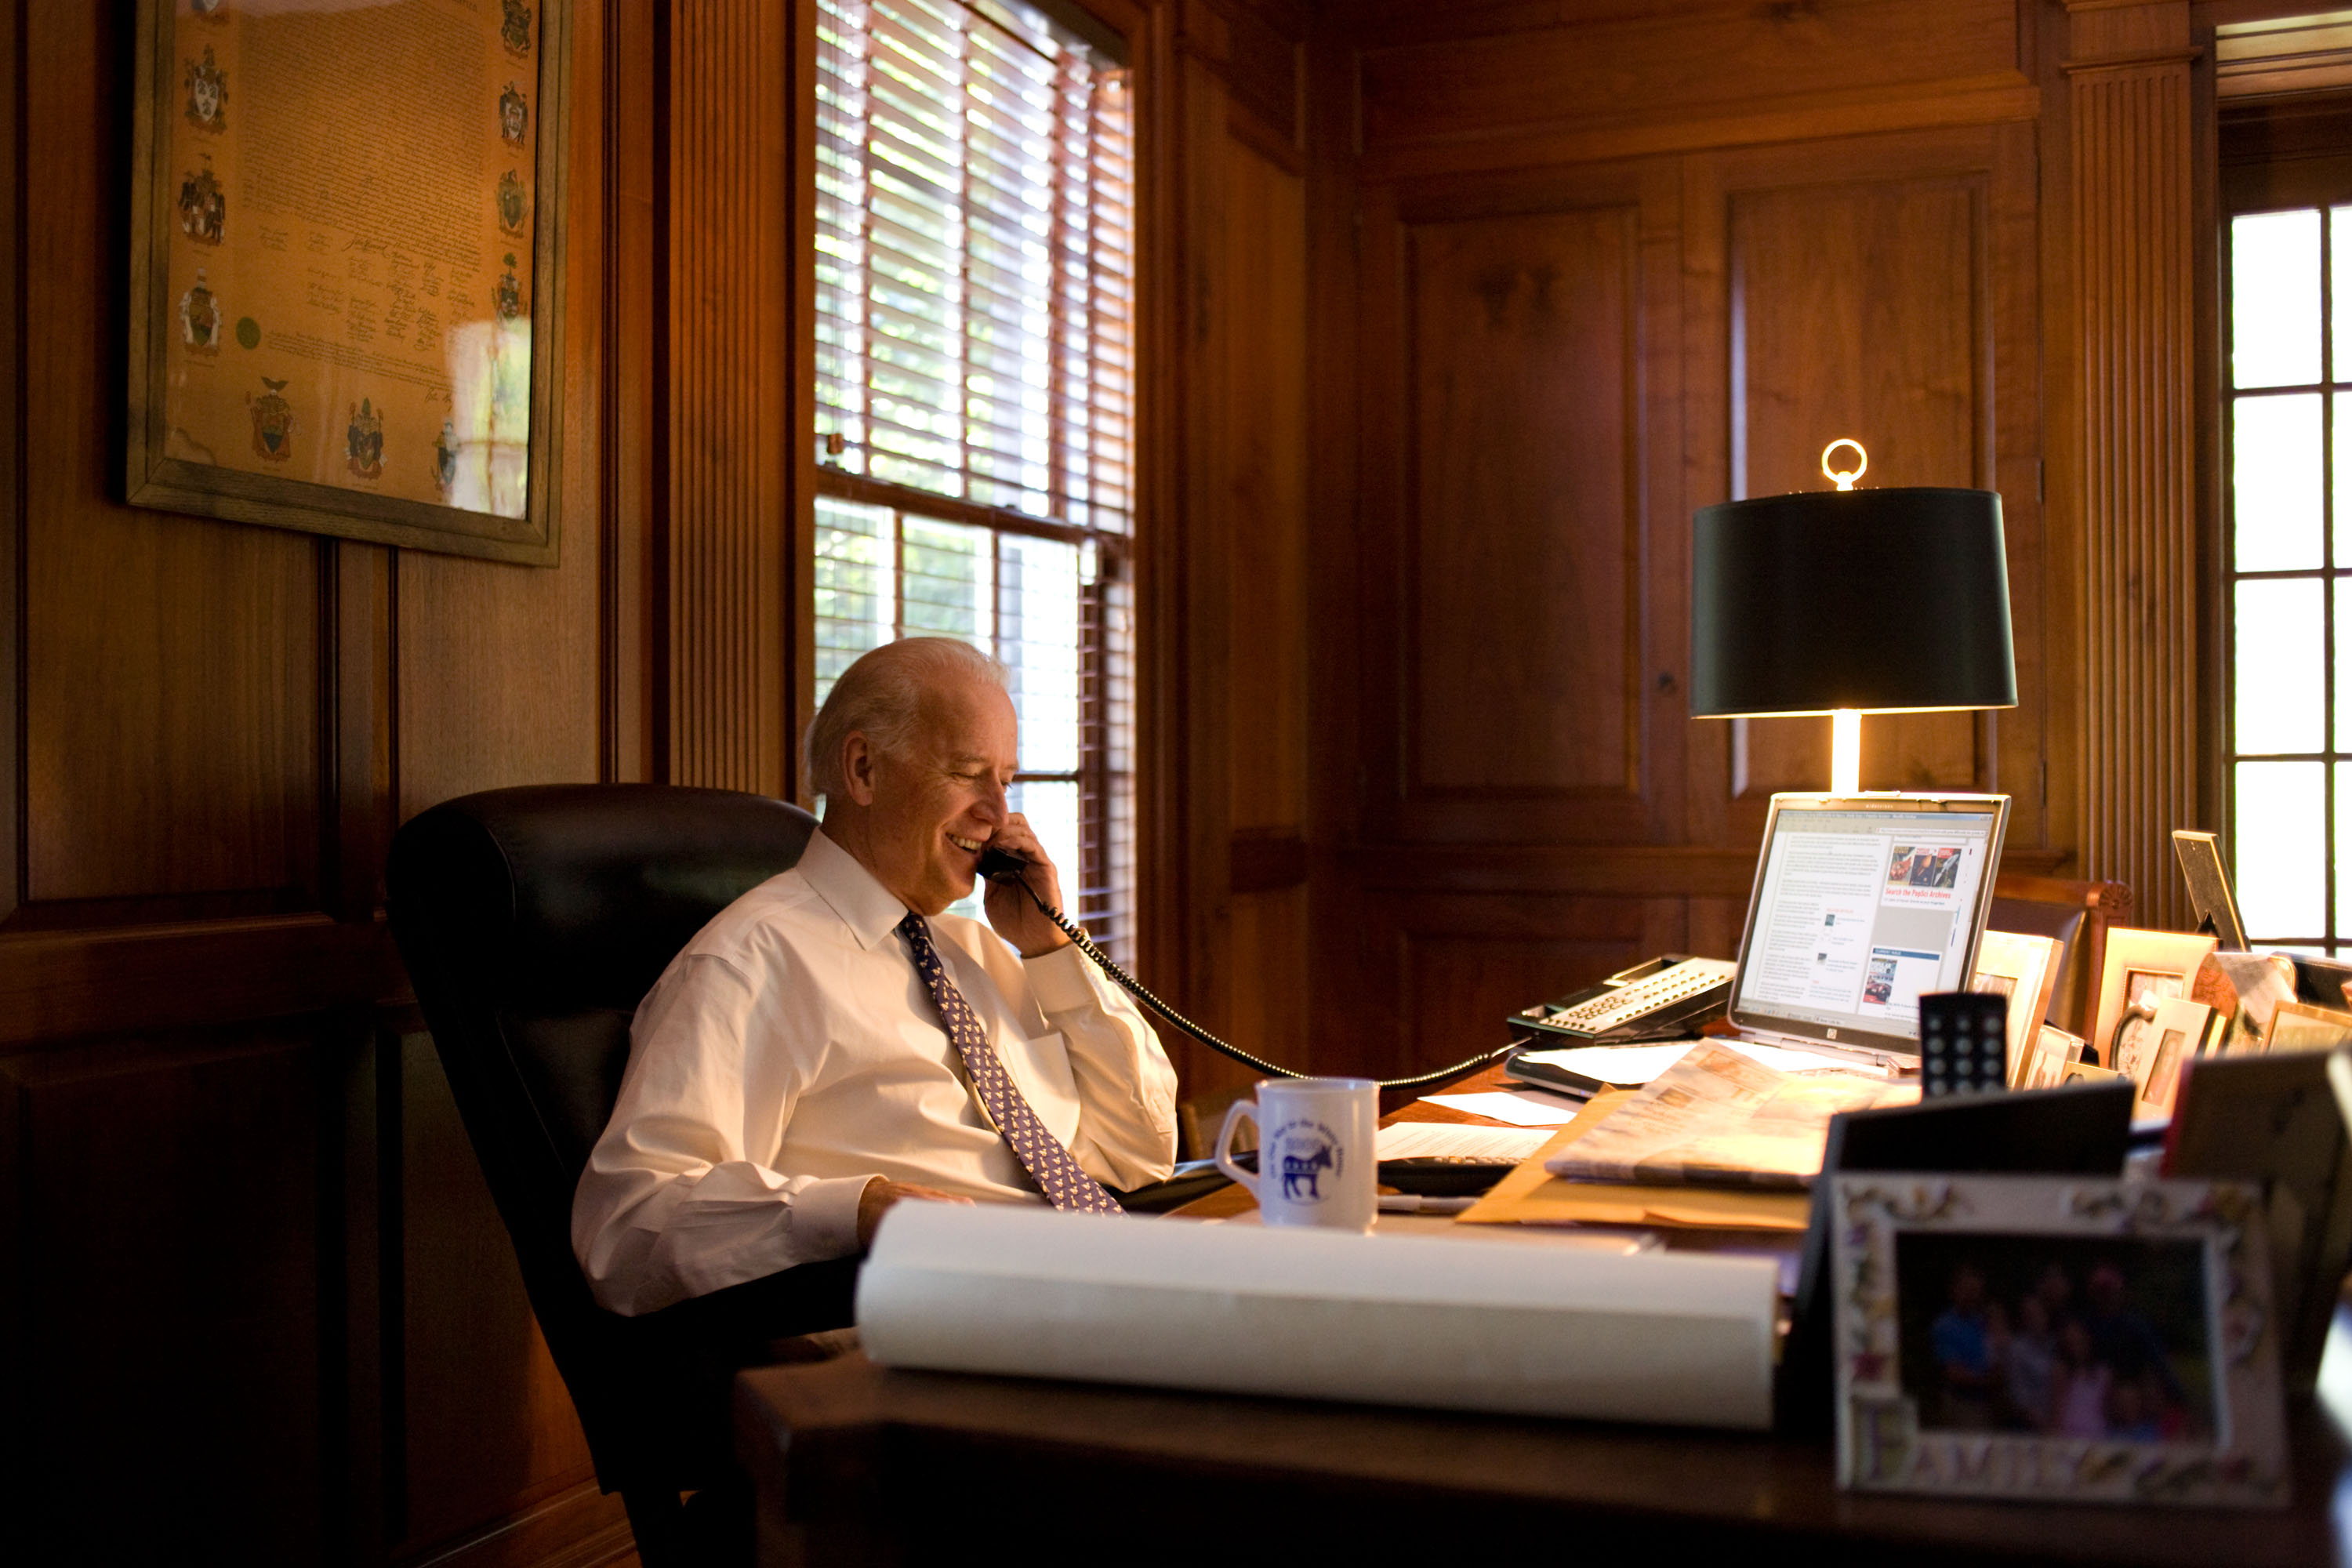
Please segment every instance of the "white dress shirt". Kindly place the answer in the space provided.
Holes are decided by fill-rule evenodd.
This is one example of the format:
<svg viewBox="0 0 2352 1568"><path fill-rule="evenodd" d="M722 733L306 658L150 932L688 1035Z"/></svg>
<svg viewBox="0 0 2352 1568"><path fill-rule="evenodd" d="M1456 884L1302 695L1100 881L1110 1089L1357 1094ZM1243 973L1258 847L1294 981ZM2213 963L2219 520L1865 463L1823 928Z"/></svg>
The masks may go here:
<svg viewBox="0 0 2352 1568"><path fill-rule="evenodd" d="M575 1192L572 1243L598 1301L630 1316L802 1264L855 1253L858 1199L874 1176L993 1200L1044 1201L977 1099L898 926L908 911L857 860L818 831L797 867L752 889L707 925L667 969L638 1007L618 1103ZM982 921L943 914L928 920L934 945L1013 1079L1046 1126L1097 1180L1123 1190L1168 1176L1175 1152L1175 1075L1153 1032L1130 1002L1073 946L1024 961Z"/></svg>

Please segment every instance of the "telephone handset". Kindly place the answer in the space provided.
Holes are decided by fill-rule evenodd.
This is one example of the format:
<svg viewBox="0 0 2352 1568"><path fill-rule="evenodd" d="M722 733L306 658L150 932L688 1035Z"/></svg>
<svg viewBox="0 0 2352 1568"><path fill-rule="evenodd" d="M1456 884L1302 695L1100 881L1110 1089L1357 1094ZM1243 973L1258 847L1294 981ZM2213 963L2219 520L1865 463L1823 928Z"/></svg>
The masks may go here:
<svg viewBox="0 0 2352 1568"><path fill-rule="evenodd" d="M1727 961L1665 954L1621 971L1592 987L1553 1001L1531 1005L1506 1021L1516 1030L1530 1030L1581 1043L1626 1044L1685 1037L1727 1012L1737 964Z"/></svg>
<svg viewBox="0 0 2352 1568"><path fill-rule="evenodd" d="M1034 905L1109 977L1164 1020L1211 1048L1273 1078L1299 1078L1307 1075L1263 1059L1230 1045L1193 1023L1150 993L1093 943L1086 931L1048 903L1024 881L1024 874L1030 863L995 847L982 847L978 871L988 881L1013 884L1028 894ZM1437 1070L1400 1079L1378 1080L1381 1089L1418 1088L1447 1081L1511 1053L1522 1043L1515 1040L1512 1044Z"/></svg>

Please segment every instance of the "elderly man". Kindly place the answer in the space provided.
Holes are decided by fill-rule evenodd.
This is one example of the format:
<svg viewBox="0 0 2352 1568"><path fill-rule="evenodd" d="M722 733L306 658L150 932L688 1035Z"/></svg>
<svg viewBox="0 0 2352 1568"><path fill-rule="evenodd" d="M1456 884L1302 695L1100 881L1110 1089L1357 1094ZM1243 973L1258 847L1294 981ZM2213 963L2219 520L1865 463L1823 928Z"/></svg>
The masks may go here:
<svg viewBox="0 0 2352 1568"><path fill-rule="evenodd" d="M728 1322L780 1336L846 1323L848 1283L884 1210L903 1198L1049 1202L1065 1208L1114 1209L1107 1192L1166 1178L1174 1158L1174 1074L1151 1028L1017 887L992 883L984 902L989 925L942 912L971 891L984 846L1026 859L1030 885L1060 908L1056 871L1025 819L1006 807L1016 760L1016 718L1001 667L962 642L920 637L871 650L845 672L807 734L807 763L825 812L798 866L758 886L723 911L674 960L639 1006L617 1108L576 1190L573 1249L600 1303L625 1315L723 1304Z"/></svg>

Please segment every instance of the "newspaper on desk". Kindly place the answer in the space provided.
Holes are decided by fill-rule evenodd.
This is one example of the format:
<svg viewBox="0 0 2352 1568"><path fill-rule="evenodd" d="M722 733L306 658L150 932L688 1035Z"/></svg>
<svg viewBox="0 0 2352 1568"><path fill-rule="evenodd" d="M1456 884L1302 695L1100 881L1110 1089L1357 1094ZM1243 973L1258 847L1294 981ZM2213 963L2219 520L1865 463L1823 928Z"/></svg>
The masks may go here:
<svg viewBox="0 0 2352 1568"><path fill-rule="evenodd" d="M1728 1184L1801 1189L1820 1172L1830 1119L1839 1112L1916 1102L1918 1086L1843 1070L1794 1073L1775 1070L1725 1047L1708 1043L1693 1049L1545 1164L1552 1173L1572 1179L1625 1183Z"/></svg>

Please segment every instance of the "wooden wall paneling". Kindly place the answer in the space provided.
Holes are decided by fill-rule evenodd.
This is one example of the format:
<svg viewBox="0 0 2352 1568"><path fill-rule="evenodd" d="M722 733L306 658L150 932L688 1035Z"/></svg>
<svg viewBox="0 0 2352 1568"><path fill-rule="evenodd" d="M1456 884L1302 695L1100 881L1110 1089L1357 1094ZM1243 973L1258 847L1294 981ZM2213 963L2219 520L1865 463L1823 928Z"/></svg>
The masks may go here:
<svg viewBox="0 0 2352 1568"><path fill-rule="evenodd" d="M26 73L22 118L26 206L46 216L24 236L23 311L43 330L23 341L24 409L24 693L26 893L31 901L230 894L241 913L314 905L318 893L318 542L301 536L133 511L109 500L109 442L119 419L122 348L119 279L127 251L121 182L128 132L127 14L114 7L37 7L26 12L27 50L43 67Z"/></svg>
<svg viewBox="0 0 2352 1568"><path fill-rule="evenodd" d="M815 272L817 133L814 84L817 79L817 13L815 0L794 0L788 5L784 100L790 107L782 149L790 195L786 228L781 238L787 290L782 311L790 330L785 385L786 426L803 438L784 443L786 496L782 593L788 613L783 639L787 661L779 686L791 703L782 742L782 781L778 791L813 808L816 802L803 765L799 741L815 708L815 610L813 576L815 542L816 277Z"/></svg>
<svg viewBox="0 0 2352 1568"><path fill-rule="evenodd" d="M1734 192L1728 204L1732 499L1830 489L1818 462L1827 440L1853 436L1869 450L1871 485L1986 485L1991 443L1990 353L1979 352L1990 321L1982 294L1990 261L1984 179L1967 176ZM1864 788L1969 789L1979 782L1974 719L1966 713L1874 717L1864 723ZM1744 799L1826 786L1830 763L1827 725L1819 720L1735 721L1733 793ZM1922 614L1933 614L1935 584L1888 583L1885 591L1913 596Z"/></svg>
<svg viewBox="0 0 2352 1568"><path fill-rule="evenodd" d="M1725 103L1772 96L1834 96L1860 86L1927 85L1999 77L2015 69L2015 0L1939 0L1935 26L1922 26L1918 8L1906 0L1824 0L1800 8L1700 5L1648 8L1573 26L1556 26L1369 50L1365 58L1367 144L1445 141L1502 126L1517 129L1569 118L1687 117Z"/></svg>
<svg viewBox="0 0 2352 1568"><path fill-rule="evenodd" d="M600 548L602 704L599 776L609 781L649 781L662 759L653 687L656 666L655 635L666 623L656 607L656 590L663 579L654 562L656 347L660 342L655 312L662 241L658 157L667 142L654 131L667 102L667 81L654 65L660 58L656 13L663 0L604 0L602 137L604 161L604 405Z"/></svg>
<svg viewBox="0 0 2352 1568"><path fill-rule="evenodd" d="M1203 1000L1193 993L1197 914L1192 885L1198 858L1190 822L1196 785L1184 762L1192 748L1185 696L1188 680L1185 468L1181 447L1187 426L1187 331L1199 285L1185 251L1187 198L1176 153L1186 142L1181 82L1187 60L1180 7L1159 4L1129 32L1136 142L1137 386L1136 391L1137 547L1134 557L1139 969L1159 994L1197 1009ZM1171 1044L1169 1049L1181 1077L1191 1071L1191 1055Z"/></svg>
<svg viewBox="0 0 2352 1568"><path fill-rule="evenodd" d="M1305 476L1305 284L1304 183L1245 144L1227 140L1223 163L1223 252L1214 309L1223 407L1217 453L1221 481L1215 511L1231 605L1227 624L1242 643L1229 661L1225 713L1230 826L1297 832L1303 824L1306 767Z"/></svg>
<svg viewBox="0 0 2352 1568"><path fill-rule="evenodd" d="M1228 114L1217 171L1220 249L1209 299L1219 424L1210 434L1217 486L1201 534L1213 541L1226 602L1225 684L1218 708L1223 731L1214 753L1224 762L1227 918L1209 940L1223 948L1213 961L1228 972L1226 1020L1234 1038L1292 1067L1307 1065L1305 846L1307 771L1306 443L1306 254L1304 181L1260 149L1261 138L1234 139ZM1191 1093L1244 1086L1249 1070L1205 1053L1193 1063Z"/></svg>
<svg viewBox="0 0 2352 1568"><path fill-rule="evenodd" d="M1533 6L1465 13L1454 6L1376 11L1362 26L1366 163L1379 177L1409 177L1470 170L1597 163L1702 148L1968 123L2032 114L2038 92L2023 66L2016 0L1948 0L1935 7L1931 25L1911 0L1821 0L1802 5L1754 6L1694 0L1667 6Z"/></svg>
<svg viewBox="0 0 2352 1568"><path fill-rule="evenodd" d="M2032 129L2015 124L1693 156L1686 187L1690 312L1690 502L1829 488L1817 465L1829 439L1854 436L1872 452L1867 485L1939 484L1997 488L2003 493L2021 707L1993 719L1967 714L1879 715L1864 722L1865 788L2003 788L2019 796L2018 843L2046 841L2038 805L2047 709L2040 692L2042 570ZM1707 721L1692 726L1694 828L1704 841L1751 845L1773 790L1825 788L1829 770L1826 719Z"/></svg>
<svg viewBox="0 0 2352 1568"><path fill-rule="evenodd" d="M1373 186L1366 190L1361 307L1363 752L1381 837L1497 842L1637 841L1663 829L1678 815L1679 767L1658 770L1652 748L1679 742L1653 721L1668 700L1679 722L1678 651L1657 637L1675 615L1649 570L1678 490L1672 431L1662 447L1647 426L1671 405L1645 395L1658 371L1670 389L1677 344L1674 172L1664 165L1636 165L1425 191Z"/></svg>
<svg viewBox="0 0 2352 1568"><path fill-rule="evenodd" d="M1228 276L1223 184L1226 171L1227 92L1202 55L1223 52L1223 16L1204 6L1186 9L1180 53L1169 64L1162 122L1170 136L1162 165L1174 186L1169 259L1178 290L1161 384L1172 392L1171 425L1163 428L1171 476L1170 503L1147 538L1148 560L1163 574L1157 634L1169 664L1160 694L1175 700L1167 764L1179 783L1154 831L1173 835L1182 901L1171 910L1182 931L1181 993L1213 1030L1229 1029L1234 984L1227 861L1232 826L1231 737L1223 697L1232 690L1238 659L1226 561L1233 543L1223 512L1229 501L1223 456L1230 386L1224 358L1223 318L1237 280ZM1175 1058L1186 1087L1217 1082L1222 1069L1205 1049L1187 1045Z"/></svg>
<svg viewBox="0 0 2352 1568"><path fill-rule="evenodd" d="M1679 898L1595 898L1553 894L1471 895L1422 890L1375 894L1366 900L1364 917L1372 959L1360 981L1382 1005L1383 1029L1367 1028L1356 1038L1351 1058L1331 1068L1393 1076L1445 1065L1506 1043L1506 1016L1528 1004L1586 984L1654 952L1682 949L1685 935L1685 900Z"/></svg>
<svg viewBox="0 0 2352 1568"><path fill-rule="evenodd" d="M0 5L0 83L5 86L5 109L0 109L0 172L6 188L0 192L0 452L5 459L0 469L0 921L5 921L24 898L21 648L24 624L23 567L27 441L25 416L26 399L25 244L28 223L24 121L28 88L22 6Z"/></svg>
<svg viewBox="0 0 2352 1568"><path fill-rule="evenodd" d="M1361 536L1355 510L1360 465L1357 320L1360 305L1357 273L1363 221L1357 170L1358 77L1354 48L1320 13L1305 42L1302 62L1303 142L1306 153L1307 299L1307 546L1313 566L1306 588L1308 767L1307 789L1308 1021L1314 1061L1326 1068L1353 1060L1347 1053L1365 1015L1356 981L1365 960L1360 908L1350 879L1370 782L1360 742Z"/></svg>
<svg viewBox="0 0 2352 1568"><path fill-rule="evenodd" d="M2195 378L2195 285L2189 19L2183 5L2093 7L2071 3L2067 71L2075 342L2064 346L2074 380L2082 540L2081 614L2084 662L2081 825L2084 875L2130 884L2146 924L2179 926L2189 917L2168 842L2170 829L2200 820L2198 697L2200 687Z"/></svg>
<svg viewBox="0 0 2352 1568"><path fill-rule="evenodd" d="M332 836L320 851L329 867L324 906L338 921L370 922L384 901L383 869L396 816L394 666L392 656L393 594L396 553L389 548L352 541L325 541L322 546L322 591L328 598L321 677L320 755L329 763L322 807Z"/></svg>
<svg viewBox="0 0 2352 1568"><path fill-rule="evenodd" d="M29 1430L12 1535L30 1561L177 1561L212 1548L253 1562L320 1561L323 1494L317 1208L320 1157L317 1037L299 1021L172 1037L131 1037L18 1052L0 1058L0 1099L16 1179L5 1195L16 1244L2 1268L20 1303L10 1361L22 1364L27 1396L8 1425Z"/></svg>
<svg viewBox="0 0 2352 1568"><path fill-rule="evenodd" d="M454 795L503 785L595 780L606 756L604 543L585 524L569 531L561 563L553 568L508 566L413 551L399 552L394 594L398 816L403 819ZM566 518L593 519L608 486L603 468L607 447L600 428L607 334L596 304L604 300L605 246L584 239L565 247L567 299L581 302L565 321L562 511ZM581 3L572 13L568 219L580 237L601 236L606 222L603 7Z"/></svg>
<svg viewBox="0 0 2352 1568"><path fill-rule="evenodd" d="M386 1333L398 1335L398 1421L386 1438L398 1445L406 1507L391 1552L395 1557L467 1535L593 1479L586 1441L535 1323L510 1243L482 1176L427 1034L381 1036L379 1048L393 1048L396 1110L380 1118L399 1173L396 1222L404 1289L386 1298Z"/></svg>
<svg viewBox="0 0 2352 1568"><path fill-rule="evenodd" d="M787 662L797 636L790 595L793 453L809 449L804 404L793 395L794 275L813 266L813 256L788 253L795 200L788 181L794 140L778 110L789 89L793 31L779 0L696 0L667 11L669 142L667 163L666 488L667 777L669 782L782 794L790 779L788 727L797 679Z"/></svg>

